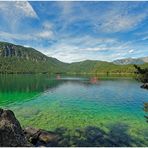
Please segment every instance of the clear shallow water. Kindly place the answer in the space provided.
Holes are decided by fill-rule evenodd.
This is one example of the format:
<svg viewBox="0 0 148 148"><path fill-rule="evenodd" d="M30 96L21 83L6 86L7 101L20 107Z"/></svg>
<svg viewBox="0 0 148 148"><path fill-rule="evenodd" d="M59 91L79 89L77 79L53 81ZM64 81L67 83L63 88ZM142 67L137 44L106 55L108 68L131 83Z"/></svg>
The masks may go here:
<svg viewBox="0 0 148 148"><path fill-rule="evenodd" d="M130 79L116 79L100 80L95 83L91 83L89 78L75 77L64 77L57 80L56 78L45 75L21 75L17 76L13 75L6 75L8 76L0 75L0 107L8 108L14 111L17 117L23 126L31 126L45 129L50 130L55 130L56 128L63 127L69 129L74 133L75 129L89 127L98 127L108 133L112 130L117 130L117 137L121 136L125 137L125 133L123 131L128 135L133 138L141 144L140 146L148 146L148 125L144 116L146 114L143 110L144 102L148 102L148 91L140 88L140 83ZM139 145L133 141L132 145L134 146Z"/></svg>

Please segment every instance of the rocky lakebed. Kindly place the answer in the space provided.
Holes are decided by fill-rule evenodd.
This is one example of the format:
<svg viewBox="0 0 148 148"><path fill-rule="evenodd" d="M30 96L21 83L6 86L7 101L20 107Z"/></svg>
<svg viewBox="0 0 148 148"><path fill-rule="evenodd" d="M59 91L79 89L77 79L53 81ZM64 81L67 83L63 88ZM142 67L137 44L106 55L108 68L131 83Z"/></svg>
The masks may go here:
<svg viewBox="0 0 148 148"><path fill-rule="evenodd" d="M76 129L76 133L75 134L70 136L65 128L58 128L54 131L48 131L31 127L22 128L19 122L16 118L14 114L11 110L8 110L0 109L0 147L36 147L40 146L55 147L62 147L66 146L67 147L74 146L78 147L89 146L87 147L96 146L133 146L133 143L137 145L138 146L143 146L143 141L139 141L133 138L126 134L126 128L123 128L122 124L115 127L114 130L111 130L110 133L107 133L101 129L97 127L90 126L83 129Z"/></svg>

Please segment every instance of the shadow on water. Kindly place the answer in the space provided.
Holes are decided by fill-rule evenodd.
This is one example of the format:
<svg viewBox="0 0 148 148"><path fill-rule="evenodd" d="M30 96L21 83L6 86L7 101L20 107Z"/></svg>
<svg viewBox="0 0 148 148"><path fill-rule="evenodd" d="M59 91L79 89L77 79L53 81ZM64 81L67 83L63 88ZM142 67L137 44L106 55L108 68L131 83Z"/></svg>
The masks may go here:
<svg viewBox="0 0 148 148"><path fill-rule="evenodd" d="M98 127L93 126L89 126L82 129L79 128L75 129L72 133L72 131L68 129L63 127L59 128L57 128L54 132L60 136L60 139L57 144L52 146L63 146L70 147L68 146L85 147L99 147L97 146L105 147L109 147L107 146L114 147L119 147L138 146L148 146L145 139L145 141L143 141L141 140L131 136L128 132L129 132L129 128L128 125L121 123L115 123L117 124L110 125L108 128L108 132L105 131ZM148 136L148 133L144 133L147 134L143 136Z"/></svg>

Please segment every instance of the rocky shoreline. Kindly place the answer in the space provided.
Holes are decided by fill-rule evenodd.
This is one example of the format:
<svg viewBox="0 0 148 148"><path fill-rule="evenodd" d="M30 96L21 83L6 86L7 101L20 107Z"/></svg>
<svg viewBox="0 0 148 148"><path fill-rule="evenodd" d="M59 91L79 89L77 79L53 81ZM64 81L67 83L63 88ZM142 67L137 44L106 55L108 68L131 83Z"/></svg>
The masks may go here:
<svg viewBox="0 0 148 148"><path fill-rule="evenodd" d="M144 83L141 87L141 88L148 89L148 83Z"/></svg>
<svg viewBox="0 0 148 148"><path fill-rule="evenodd" d="M30 127L23 129L22 128L19 122L16 118L14 114L11 110L6 110L0 109L0 147L22 147L39 146L49 146L47 147L54 146L58 146L58 141L60 140L60 136L57 134L53 132L47 131L41 129L37 129Z"/></svg>
<svg viewBox="0 0 148 148"><path fill-rule="evenodd" d="M72 132L68 129L63 127L55 129L54 131L49 131L41 129L38 129L31 127L22 128L19 122L16 118L14 114L11 110L8 110L0 109L0 147L38 147L42 146L47 147L101 147L130 147L134 145L135 146L141 147L148 146L148 142L133 137L128 133L129 127L125 124L120 122L110 126L109 131L110 132L107 132L98 127L92 126L85 127L81 129L82 128L76 128L74 134L69 134Z"/></svg>

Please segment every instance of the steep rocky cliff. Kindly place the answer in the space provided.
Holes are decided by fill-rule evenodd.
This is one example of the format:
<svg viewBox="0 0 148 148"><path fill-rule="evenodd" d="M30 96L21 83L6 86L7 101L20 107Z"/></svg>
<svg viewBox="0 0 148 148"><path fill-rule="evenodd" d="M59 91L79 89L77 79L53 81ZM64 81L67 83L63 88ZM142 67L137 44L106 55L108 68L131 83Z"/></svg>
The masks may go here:
<svg viewBox="0 0 148 148"><path fill-rule="evenodd" d="M0 42L0 73L54 73L64 71L64 68L66 64L61 62L55 58L49 57L36 50L32 48L29 48L18 45L16 45L9 43L4 42Z"/></svg>
<svg viewBox="0 0 148 148"><path fill-rule="evenodd" d="M0 57L11 57L22 58L27 60L40 61L47 61L49 58L43 54L39 52L32 48L27 48L22 46L16 45L9 43L4 42L0 42Z"/></svg>

